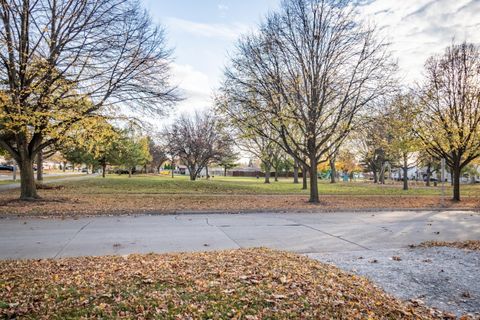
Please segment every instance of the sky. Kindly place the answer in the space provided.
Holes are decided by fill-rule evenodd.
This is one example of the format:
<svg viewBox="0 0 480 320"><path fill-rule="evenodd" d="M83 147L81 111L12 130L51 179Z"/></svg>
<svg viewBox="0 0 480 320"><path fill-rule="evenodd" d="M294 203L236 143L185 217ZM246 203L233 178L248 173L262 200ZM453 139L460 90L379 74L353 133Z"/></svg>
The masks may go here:
<svg viewBox="0 0 480 320"><path fill-rule="evenodd" d="M211 108L213 94L221 81L224 68L228 62L228 52L232 53L239 35L256 28L263 17L270 11L278 9L282 0L141 0L155 22L160 24L166 29L168 45L174 49L172 69L172 83L178 85L185 99L176 106L176 113L188 113L198 109ZM381 33L391 44L391 50L394 58L398 60L400 78L407 84L412 84L421 79L425 59L434 54L440 54L452 41L480 43L480 0L357 0L361 16L377 25Z"/></svg>

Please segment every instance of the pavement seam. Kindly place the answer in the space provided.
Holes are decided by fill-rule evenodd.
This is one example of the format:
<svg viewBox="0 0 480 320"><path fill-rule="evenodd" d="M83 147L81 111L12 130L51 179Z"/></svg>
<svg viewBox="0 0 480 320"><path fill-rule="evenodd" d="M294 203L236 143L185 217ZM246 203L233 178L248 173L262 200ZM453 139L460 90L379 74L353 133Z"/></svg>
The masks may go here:
<svg viewBox="0 0 480 320"><path fill-rule="evenodd" d="M242 247L237 241L232 238L221 228L215 225L210 224L210 223L208 219L209 218L205 218L207 225L217 228L220 231L229 239L239 247L237 248L242 248Z"/></svg>
<svg viewBox="0 0 480 320"><path fill-rule="evenodd" d="M300 223L301 226L317 231L330 236L338 239L360 247L367 250L373 250L369 248L354 242L344 238L340 236L337 236L332 234L316 228L305 224Z"/></svg>
<svg viewBox="0 0 480 320"><path fill-rule="evenodd" d="M75 239L77 235L89 225L92 221L89 221L78 230L73 236L73 237L69 239L67 243L63 246L62 247L53 258L56 259L62 252L63 254L64 249Z"/></svg>

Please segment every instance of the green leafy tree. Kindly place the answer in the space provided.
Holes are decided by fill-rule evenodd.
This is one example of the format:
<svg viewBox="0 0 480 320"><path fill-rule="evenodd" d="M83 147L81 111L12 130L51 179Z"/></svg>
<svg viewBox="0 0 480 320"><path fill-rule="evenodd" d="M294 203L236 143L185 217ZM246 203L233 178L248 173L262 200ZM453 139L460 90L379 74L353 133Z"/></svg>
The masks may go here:
<svg viewBox="0 0 480 320"><path fill-rule="evenodd" d="M420 149L420 141L414 130L414 121L412 121L417 115L419 112L419 107L412 94L400 94L395 97L388 111L387 134L390 138L387 147L391 155L399 155L401 167L403 172L403 190L408 190L408 170L417 164L417 156Z"/></svg>
<svg viewBox="0 0 480 320"><path fill-rule="evenodd" d="M111 125L104 117L97 116L86 118L72 126L67 135L58 141L57 148L61 150L64 156L68 161L76 163L84 163L90 166L102 166L102 176L105 177L107 164L114 165L118 163L117 149L120 143L121 136L120 132Z"/></svg>
<svg viewBox="0 0 480 320"><path fill-rule="evenodd" d="M218 165L222 167L224 170L224 176L227 176L227 170L237 167L238 155L239 154L233 153L229 154L224 155L226 156L221 157L219 163L218 161Z"/></svg>
<svg viewBox="0 0 480 320"><path fill-rule="evenodd" d="M127 169L129 173L129 177L131 177L133 169L137 166L143 166L151 161L151 157L148 142L148 138L144 137L136 138L137 137L132 137L127 134L125 134L119 142L118 149L118 163L122 165Z"/></svg>

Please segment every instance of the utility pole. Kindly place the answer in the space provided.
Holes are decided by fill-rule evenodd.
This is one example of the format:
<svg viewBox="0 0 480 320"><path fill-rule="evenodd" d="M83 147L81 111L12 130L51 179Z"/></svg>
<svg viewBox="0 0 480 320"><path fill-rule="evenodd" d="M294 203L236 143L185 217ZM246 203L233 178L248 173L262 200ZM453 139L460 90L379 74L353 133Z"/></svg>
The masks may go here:
<svg viewBox="0 0 480 320"><path fill-rule="evenodd" d="M443 157L441 160L441 184L442 182L441 189L442 190L441 193L442 193L441 206L444 207L445 205L445 160Z"/></svg>

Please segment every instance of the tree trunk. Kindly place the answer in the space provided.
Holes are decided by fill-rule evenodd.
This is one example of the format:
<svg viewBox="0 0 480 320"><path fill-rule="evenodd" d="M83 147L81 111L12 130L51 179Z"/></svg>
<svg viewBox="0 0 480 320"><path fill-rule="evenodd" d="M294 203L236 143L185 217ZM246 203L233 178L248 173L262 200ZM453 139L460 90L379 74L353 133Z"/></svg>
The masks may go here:
<svg viewBox="0 0 480 320"><path fill-rule="evenodd" d="M452 171L453 175L453 200L456 201L460 201L460 181L461 169L459 165L456 165L453 169Z"/></svg>
<svg viewBox="0 0 480 320"><path fill-rule="evenodd" d="M265 184L269 184L270 182L270 169L271 169L270 165L265 165L265 178L264 182Z"/></svg>
<svg viewBox="0 0 480 320"><path fill-rule="evenodd" d="M302 190L307 190L308 186L307 188L307 168L304 164L302 167Z"/></svg>
<svg viewBox="0 0 480 320"><path fill-rule="evenodd" d="M331 170L330 179L330 183L336 183L336 173L335 162L335 158L333 158L329 160L330 170Z"/></svg>
<svg viewBox="0 0 480 320"><path fill-rule="evenodd" d="M377 172L376 170L373 170L372 169L374 182L375 184L378 183L378 177Z"/></svg>
<svg viewBox="0 0 480 320"><path fill-rule="evenodd" d="M107 166L106 162L103 162L102 165L102 177L105 178L106 176L106 166Z"/></svg>
<svg viewBox="0 0 480 320"><path fill-rule="evenodd" d="M160 169L161 165L158 165L156 168L156 173L159 174L160 173Z"/></svg>
<svg viewBox="0 0 480 320"><path fill-rule="evenodd" d="M310 161L310 197L309 202L314 203L319 203L318 184L317 169L317 165L316 161Z"/></svg>
<svg viewBox="0 0 480 320"><path fill-rule="evenodd" d="M408 190L408 160L406 155L404 155L403 158L403 190Z"/></svg>
<svg viewBox="0 0 480 320"><path fill-rule="evenodd" d="M385 184L385 176L386 164L384 164L386 163L382 164L381 169L379 173L379 177L378 179L380 183L381 184Z"/></svg>
<svg viewBox="0 0 480 320"><path fill-rule="evenodd" d="M65 161L62 162L63 166L62 169L64 173L66 172L66 168L67 162Z"/></svg>
<svg viewBox="0 0 480 320"><path fill-rule="evenodd" d="M429 163L427 167L426 178L426 186L429 187L430 185L431 173L432 175L431 170L431 164Z"/></svg>
<svg viewBox="0 0 480 320"><path fill-rule="evenodd" d="M70 162L72 163L72 172L76 171L75 170L75 163L74 162Z"/></svg>
<svg viewBox="0 0 480 320"><path fill-rule="evenodd" d="M294 179L293 183L296 184L300 183L299 182L298 178L299 174L299 166L297 160L295 160L294 163Z"/></svg>
<svg viewBox="0 0 480 320"><path fill-rule="evenodd" d="M275 172L274 179L275 182L278 182L278 170L279 169L275 168Z"/></svg>
<svg viewBox="0 0 480 320"><path fill-rule="evenodd" d="M129 168L128 172L128 176L130 179L132 175L132 171L131 168Z"/></svg>
<svg viewBox="0 0 480 320"><path fill-rule="evenodd" d="M209 178L208 165L205 166L206 174L206 178L208 181Z"/></svg>
<svg viewBox="0 0 480 320"><path fill-rule="evenodd" d="M188 167L190 179L191 181L195 181L197 176L196 175L196 171L194 167Z"/></svg>
<svg viewBox="0 0 480 320"><path fill-rule="evenodd" d="M225 165L224 170L224 177L228 176L227 175L227 168Z"/></svg>
<svg viewBox="0 0 480 320"><path fill-rule="evenodd" d="M42 182L43 180L43 151L40 150L37 154L37 158L36 162L37 166L37 181Z"/></svg>
<svg viewBox="0 0 480 320"><path fill-rule="evenodd" d="M28 156L24 155L20 162L17 163L20 169L21 185L21 194L20 199L25 200L31 200L39 198L36 188L34 176L33 164L33 160Z"/></svg>

